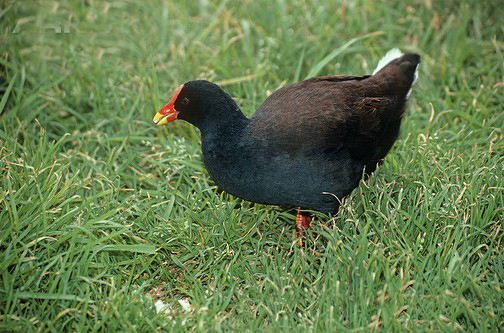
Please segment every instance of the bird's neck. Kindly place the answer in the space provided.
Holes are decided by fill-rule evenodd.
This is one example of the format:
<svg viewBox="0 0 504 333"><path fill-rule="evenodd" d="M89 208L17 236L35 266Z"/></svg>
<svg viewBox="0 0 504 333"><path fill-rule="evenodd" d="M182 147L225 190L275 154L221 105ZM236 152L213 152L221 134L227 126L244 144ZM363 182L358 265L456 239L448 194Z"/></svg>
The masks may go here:
<svg viewBox="0 0 504 333"><path fill-rule="evenodd" d="M247 140L244 139L249 119L237 108L232 111L230 110L218 118L216 117L206 121L200 129L201 135L203 162L209 174L218 186L228 192L237 195L241 194L237 185L236 181L241 179L246 169L246 163L250 163L250 149L248 149Z"/></svg>
<svg viewBox="0 0 504 333"><path fill-rule="evenodd" d="M209 116L197 127L200 129L202 136L202 141L209 143L213 141L218 141L222 143L227 143L235 142L242 134L248 124L249 120L241 111L234 102L225 109L221 106L218 112L208 112Z"/></svg>

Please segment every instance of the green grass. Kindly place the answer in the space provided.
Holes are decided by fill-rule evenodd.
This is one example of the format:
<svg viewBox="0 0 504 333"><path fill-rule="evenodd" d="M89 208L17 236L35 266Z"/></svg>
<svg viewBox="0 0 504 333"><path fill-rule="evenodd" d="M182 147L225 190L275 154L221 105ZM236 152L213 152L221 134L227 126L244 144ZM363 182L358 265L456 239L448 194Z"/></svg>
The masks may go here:
<svg viewBox="0 0 504 333"><path fill-rule="evenodd" d="M145 1L135 0L109 2L87 1L2 2L1 6L0 111L0 332L116 332L196 331L281 332L455 331L496 332L504 326L503 188L504 22L499 1L370 1ZM294 211L248 203L218 192L202 165L198 131L183 121L156 128L150 119L182 82L202 77L222 84L249 116L274 89L312 75L371 73L382 54L394 46L421 54L420 76L414 89L398 142L378 171L347 198L336 216L317 215L314 229L328 241L308 239L305 250L294 245ZM159 299L171 306L171 314L157 313L153 303ZM186 313L177 301L184 298L193 306ZM48 27L60 23L62 34Z"/></svg>

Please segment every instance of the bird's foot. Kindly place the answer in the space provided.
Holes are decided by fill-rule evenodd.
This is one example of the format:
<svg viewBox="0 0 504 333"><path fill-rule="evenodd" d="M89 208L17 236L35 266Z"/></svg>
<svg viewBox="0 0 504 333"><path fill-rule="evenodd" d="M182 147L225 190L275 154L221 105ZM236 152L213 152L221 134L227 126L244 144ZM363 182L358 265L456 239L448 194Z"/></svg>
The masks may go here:
<svg viewBox="0 0 504 333"><path fill-rule="evenodd" d="M310 223L313 217L311 214L308 214L302 213L300 208L299 207L297 212L296 219L296 236L298 244L298 246L303 246L303 242L304 236L306 230L310 229Z"/></svg>

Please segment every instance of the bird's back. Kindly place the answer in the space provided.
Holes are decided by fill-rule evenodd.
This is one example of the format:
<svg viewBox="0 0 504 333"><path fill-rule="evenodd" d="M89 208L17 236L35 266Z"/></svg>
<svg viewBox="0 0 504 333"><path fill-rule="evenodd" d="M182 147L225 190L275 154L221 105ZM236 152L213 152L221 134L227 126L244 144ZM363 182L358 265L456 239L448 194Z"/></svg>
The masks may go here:
<svg viewBox="0 0 504 333"><path fill-rule="evenodd" d="M267 98L252 116L247 130L250 136L274 151L286 152L293 156L297 156L319 150L332 151L340 149L348 149L355 158L361 160L383 158L397 137L400 121L403 114L408 95L416 76L415 72L421 57L415 54L405 54L389 63L372 76L335 76L317 77L279 89Z"/></svg>

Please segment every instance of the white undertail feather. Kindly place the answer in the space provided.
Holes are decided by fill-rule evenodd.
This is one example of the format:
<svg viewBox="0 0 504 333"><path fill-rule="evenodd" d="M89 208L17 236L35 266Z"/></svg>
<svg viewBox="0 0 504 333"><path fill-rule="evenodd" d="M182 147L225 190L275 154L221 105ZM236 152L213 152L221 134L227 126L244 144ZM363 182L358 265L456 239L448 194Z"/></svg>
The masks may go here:
<svg viewBox="0 0 504 333"><path fill-rule="evenodd" d="M393 48L386 53L384 57L381 58L376 68L373 73L373 75L375 74L384 67L391 61L403 55L403 53L397 48Z"/></svg>
<svg viewBox="0 0 504 333"><path fill-rule="evenodd" d="M412 87L416 81L418 77L418 64L415 70L414 77L414 78L411 86L406 96L406 99L408 99L411 93L412 89Z"/></svg>
<svg viewBox="0 0 504 333"><path fill-rule="evenodd" d="M381 58L376 68L373 73L373 75L375 74L389 63L389 62L402 56L404 54L397 48L393 48L386 53L384 57ZM418 65L415 71L414 78L412 85L412 87L418 77ZM411 88L410 88L405 98L409 98L411 92Z"/></svg>

